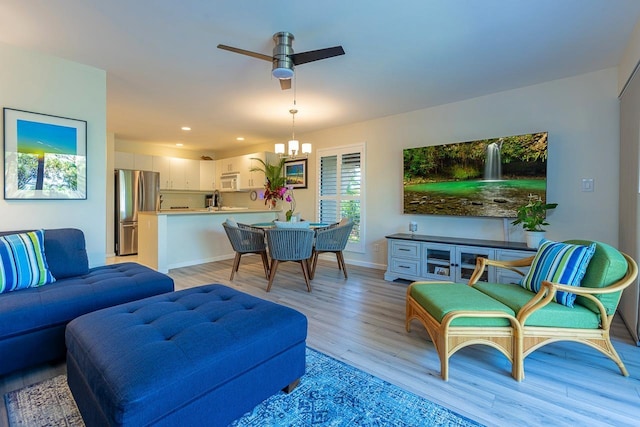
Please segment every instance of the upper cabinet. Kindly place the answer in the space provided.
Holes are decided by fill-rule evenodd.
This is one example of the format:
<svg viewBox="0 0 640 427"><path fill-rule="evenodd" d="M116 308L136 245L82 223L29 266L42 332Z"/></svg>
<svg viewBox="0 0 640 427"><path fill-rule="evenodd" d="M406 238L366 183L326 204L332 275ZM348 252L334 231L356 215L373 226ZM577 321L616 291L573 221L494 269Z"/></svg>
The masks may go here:
<svg viewBox="0 0 640 427"><path fill-rule="evenodd" d="M150 171L153 170L153 163L152 161L153 157L149 155L138 154L123 152L115 152L114 161L115 169L121 169L144 170Z"/></svg>
<svg viewBox="0 0 640 427"><path fill-rule="evenodd" d="M160 189L169 190L200 190L200 161L197 160L158 156L153 156L153 170L160 173Z"/></svg>
<svg viewBox="0 0 640 427"><path fill-rule="evenodd" d="M248 190L262 188L265 182L264 173L250 170L257 167L263 168L258 159L271 164L277 164L280 160L278 154L267 152L260 152L212 161L198 160L159 156L152 156L121 152L115 152L115 169L153 170L160 173L160 190L213 191L220 188L220 177L226 174L234 174L238 176L240 190Z"/></svg>
<svg viewBox="0 0 640 427"><path fill-rule="evenodd" d="M219 174L237 173L241 173L244 165L244 156L239 156L235 157L232 157L219 160L220 167Z"/></svg>
<svg viewBox="0 0 640 427"><path fill-rule="evenodd" d="M257 171L250 170L257 167L263 169L263 165L256 159L259 159L266 163L275 164L280 161L279 157L274 153L266 152L259 152L241 156L244 158L243 163L244 167L240 171L240 189L249 189L262 188L265 183L265 176L263 172Z"/></svg>
<svg viewBox="0 0 640 427"><path fill-rule="evenodd" d="M199 172L200 176L200 190L206 191L210 190L212 191L218 188L216 186L217 181L216 174L216 161L206 160L201 160Z"/></svg>

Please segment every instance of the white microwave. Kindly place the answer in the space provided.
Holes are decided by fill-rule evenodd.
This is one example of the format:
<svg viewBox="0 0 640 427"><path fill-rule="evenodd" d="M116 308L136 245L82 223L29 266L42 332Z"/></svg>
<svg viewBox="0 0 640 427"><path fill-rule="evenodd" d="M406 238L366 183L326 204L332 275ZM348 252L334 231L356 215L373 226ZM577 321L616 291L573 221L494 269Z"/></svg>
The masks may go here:
<svg viewBox="0 0 640 427"><path fill-rule="evenodd" d="M220 191L239 191L240 187L240 179L239 174L223 174L220 179Z"/></svg>

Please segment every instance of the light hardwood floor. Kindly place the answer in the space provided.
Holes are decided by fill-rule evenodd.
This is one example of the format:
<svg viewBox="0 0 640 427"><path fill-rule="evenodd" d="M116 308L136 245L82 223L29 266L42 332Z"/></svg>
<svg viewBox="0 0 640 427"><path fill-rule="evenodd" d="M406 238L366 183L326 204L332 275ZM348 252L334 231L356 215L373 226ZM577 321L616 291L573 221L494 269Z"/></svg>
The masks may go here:
<svg viewBox="0 0 640 427"><path fill-rule="evenodd" d="M306 291L300 265L296 263L281 263L271 293L265 293L266 283L259 257L243 257L239 271L231 283L229 277L232 261L223 261L172 270L169 275L174 278L177 290L210 283L222 283L253 295L292 307L305 314L309 321L307 345L453 410L483 424L493 426L552 426L640 425L640 349L634 345L626 329L617 316L613 330L615 346L632 376L624 378L613 362L588 346L571 343L557 343L547 346L531 355L525 361L525 380L519 384L510 377L510 365L506 358L496 350L485 346L472 346L458 352L450 360L450 381L444 382L440 378L438 357L425 331L418 322L412 322L412 332L407 333L404 327L406 283L384 282L383 271L348 265L349 279L343 278L334 259L320 259L311 294ZM14 374L0 379L0 393L4 393L64 372L64 364L45 366ZM0 420L6 422L5 408L2 404Z"/></svg>

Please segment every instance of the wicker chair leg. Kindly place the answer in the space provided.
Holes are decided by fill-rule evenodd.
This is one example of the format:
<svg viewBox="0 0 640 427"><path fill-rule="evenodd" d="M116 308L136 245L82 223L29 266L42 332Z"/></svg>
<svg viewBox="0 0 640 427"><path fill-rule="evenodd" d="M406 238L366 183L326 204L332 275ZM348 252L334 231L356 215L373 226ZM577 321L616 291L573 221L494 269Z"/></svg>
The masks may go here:
<svg viewBox="0 0 640 427"><path fill-rule="evenodd" d="M231 282L232 281L234 277L235 272L239 271L238 270L241 256L241 253L240 252L236 252L236 254L234 260L230 277Z"/></svg>
<svg viewBox="0 0 640 427"><path fill-rule="evenodd" d="M266 251L260 252L262 260L266 279L269 280L269 263Z"/></svg>
<svg viewBox="0 0 640 427"><path fill-rule="evenodd" d="M271 264L269 278L268 285L266 291L267 292L269 292L276 274L277 268L279 261L274 259L273 259Z"/></svg>
<svg viewBox="0 0 640 427"><path fill-rule="evenodd" d="M315 276L315 274L317 263L319 253L314 250L310 259L311 263L310 274L310 278L312 281Z"/></svg>
<svg viewBox="0 0 640 427"><path fill-rule="evenodd" d="M310 279L309 264L308 260L301 260L300 263L302 267L304 277L308 292L311 292Z"/></svg>
<svg viewBox="0 0 640 427"><path fill-rule="evenodd" d="M341 269L343 271L345 279L348 278L347 270L342 251L338 251L340 252L336 252L336 254L338 261L339 269Z"/></svg>

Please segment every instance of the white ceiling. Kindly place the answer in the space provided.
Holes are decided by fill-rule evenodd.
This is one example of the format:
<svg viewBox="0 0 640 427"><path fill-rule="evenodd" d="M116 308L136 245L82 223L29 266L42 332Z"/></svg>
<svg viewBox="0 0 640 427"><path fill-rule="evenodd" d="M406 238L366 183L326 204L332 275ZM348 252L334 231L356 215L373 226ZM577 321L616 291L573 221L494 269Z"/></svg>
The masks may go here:
<svg viewBox="0 0 640 427"><path fill-rule="evenodd" d="M616 66L640 14L640 0L401 0L396 2L367 0L268 0L1 0L0 5L0 42L28 48L107 70L108 129L120 139L172 144L183 141L185 148L197 151L227 149L233 144L246 145L289 139L291 127L290 107L295 91L282 91L270 73L271 63L215 48L220 43L270 55L273 47L272 34L282 30L295 34L294 50L298 53L342 44L347 55L301 65L296 68L297 134L415 110ZM184 124L193 127L190 133L179 130ZM237 136L246 137L245 143L235 142Z"/></svg>

